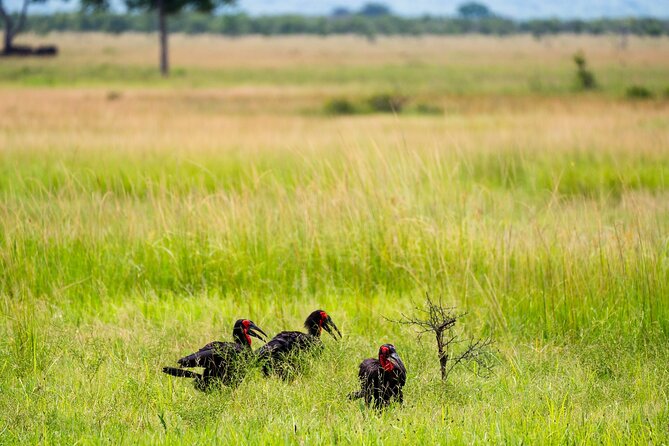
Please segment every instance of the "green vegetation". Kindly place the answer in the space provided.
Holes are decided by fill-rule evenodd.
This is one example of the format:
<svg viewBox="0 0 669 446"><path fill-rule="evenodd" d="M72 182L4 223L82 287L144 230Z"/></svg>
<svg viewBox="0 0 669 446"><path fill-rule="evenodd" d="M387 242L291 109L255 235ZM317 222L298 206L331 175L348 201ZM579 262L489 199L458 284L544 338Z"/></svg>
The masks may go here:
<svg viewBox="0 0 669 446"><path fill-rule="evenodd" d="M649 99L653 97L653 93L647 88L643 86L638 85L634 85L629 87L626 91L626 96L631 99Z"/></svg>
<svg viewBox="0 0 669 446"><path fill-rule="evenodd" d="M495 16L494 15L487 6L481 3L475 2L469 2L464 4L463 4L458 7L458 13L460 17L471 20L480 20L488 18Z"/></svg>
<svg viewBox="0 0 669 446"><path fill-rule="evenodd" d="M4 152L3 157L0 287L2 291L3 425L5 440L23 443L45 438L69 442L81 436L112 441L190 441L194 438L258 442L264 434L291 442L374 442L385 437L407 442L448 437L461 442L510 439L545 442L552 438L609 442L666 442L669 314L669 252L666 241L669 160L664 153L608 155L586 152L541 153L512 149L496 153L436 153L385 147L382 156L373 150L356 153L196 155ZM341 344L330 341L322 363L313 363L308 374L291 385L253 375L238 389L198 399L193 388L160 375L160 366L213 337L227 336L232 320L247 314L272 331L298 326L310 309L322 306L334 315L346 336ZM439 384L432 346L415 341L411 330L381 321L382 314L395 317L426 289L438 291L470 312L468 323L479 329L493 326L501 349L495 375L485 380L457 372L446 386ZM354 387L356 363L386 340L395 340L411 372L405 406L380 415L366 414L343 396ZM636 205L623 204L637 195L643 200ZM646 199L656 205L638 207Z"/></svg>
<svg viewBox="0 0 669 446"><path fill-rule="evenodd" d="M371 111L375 112L392 113L401 113L408 100L408 98L402 95L386 93L382 93L371 96L367 101L367 103Z"/></svg>
<svg viewBox="0 0 669 446"><path fill-rule="evenodd" d="M575 63L577 66L577 71L576 75L578 88L584 90L591 90L597 88L597 83L594 74L588 69L585 57L582 52L578 52L580 53L575 54L573 58Z"/></svg>
<svg viewBox="0 0 669 446"><path fill-rule="evenodd" d="M415 105L413 111L418 114L431 115L440 115L444 113L444 109L440 106L422 102Z"/></svg>
<svg viewBox="0 0 669 446"><path fill-rule="evenodd" d="M388 66L385 59L371 59L356 45L338 45L336 58L321 41L311 54L305 49L282 67L287 50L269 38L239 51L243 58L230 67L186 67L183 76L151 87L158 74L130 79L136 88L121 87L112 75L140 73L152 66L118 62L97 80L95 68L81 76L91 53L63 51L63 59L37 63L12 60L0 66L0 371L0 436L2 444L440 444L665 444L669 442L669 171L667 101L625 101L623 75L615 84L602 55L585 46L603 89L587 94L544 95L527 90L526 79L513 74L529 72L516 54L551 55L538 63L562 82L559 92L573 88L573 47L527 54L515 39L493 47L497 60L482 52L492 41L469 47L470 63L443 75L448 80L475 77L460 96L439 96L450 87L428 75L445 71L422 63ZM234 319L249 317L271 335L283 329L299 329L308 312L323 307L344 334L339 343L327 336L322 356L309 359L294 382L267 379L253 370L237 389L225 389L203 396L184 381L161 374L161 367L215 339L228 340ZM417 338L414 327L393 323L423 301L426 291L462 311L462 340L495 335L494 372L485 378L456 367L442 383L434 337ZM379 413L345 399L357 386L357 365L386 342L394 343L409 371L404 404ZM321 112L327 97L349 98L332 108L363 104L374 92L393 91L402 78L412 100L401 114L373 113L333 117ZM666 86L665 45L652 41L621 73L638 73L639 82L657 91ZM54 74L54 88L32 88L29 76L8 77L23 67ZM249 65L268 53L279 55L272 69ZM412 113L413 107L434 103L444 114ZM331 62L323 68L305 68L320 57ZM197 54L196 44L181 53L175 38L179 57ZM425 49L410 42L414 57ZM146 53L124 53L143 61ZM404 47L387 50L393 59Z"/></svg>
<svg viewBox="0 0 669 446"><path fill-rule="evenodd" d="M357 113L358 109L355 104L351 101L345 98L333 98L326 101L324 108L325 113L331 115L349 115Z"/></svg>
<svg viewBox="0 0 669 446"><path fill-rule="evenodd" d="M472 20L465 17L430 17L409 18L386 14L374 15L350 14L327 17L309 17L294 15L252 17L244 14L229 14L214 16L192 13L183 13L170 23L170 31L192 34L213 33L234 36L253 34L270 35L303 34L329 35L334 34L356 34L365 36L384 35L423 35L427 34L450 35L473 33L493 35L506 35L522 33L530 33L536 36L551 35L562 33L577 34L596 34L622 33L634 35L655 36L669 35L669 20L646 18L578 20L539 19L520 22L492 15ZM92 13L65 13L29 16L28 30L39 33L59 31L73 31L80 32L99 31L112 33L137 32L153 32L157 30L157 21L153 15L141 14L117 14L96 12Z"/></svg>
<svg viewBox="0 0 669 446"><path fill-rule="evenodd" d="M424 102L420 102L413 105L408 106L413 99L404 95L385 93L381 93L356 102L347 98L338 97L327 100L323 108L324 112L328 115L349 115L367 113L410 113L426 115L440 115L444 113L444 109L440 106Z"/></svg>

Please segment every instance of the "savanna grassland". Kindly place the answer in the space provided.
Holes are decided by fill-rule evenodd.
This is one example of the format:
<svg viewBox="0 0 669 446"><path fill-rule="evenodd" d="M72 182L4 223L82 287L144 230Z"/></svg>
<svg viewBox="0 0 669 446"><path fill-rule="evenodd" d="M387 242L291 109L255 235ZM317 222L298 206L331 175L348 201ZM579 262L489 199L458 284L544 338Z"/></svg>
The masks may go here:
<svg viewBox="0 0 669 446"><path fill-rule="evenodd" d="M669 440L669 98L669 39L630 39L625 49L615 37L411 38L238 38L173 36L172 45L173 76L165 81L157 76L155 36L51 35L45 39L60 44L62 55L54 59L3 59L0 64L0 442L6 444L172 443L177 444L401 444L458 443L565 444L666 444ZM160 374L161 367L214 339L229 340L233 321L249 316L269 334L300 327L308 312L317 308L327 309L345 336L339 343L325 336L326 350L290 384L252 372L237 390L225 389L203 396L188 383ZM468 313L461 325L470 336L495 336L494 373L483 378L462 367L441 383L433 340L390 321L422 301L425 291ZM385 342L394 342L409 371L404 404L377 414L345 398L357 386L357 365ZM336 96L358 102L383 91L409 97L406 114L325 115L322 105ZM582 49L600 85L594 92L577 92L571 55ZM646 86L655 96L647 100L627 99L624 92L632 84ZM415 104L428 104L432 112L423 114Z"/></svg>

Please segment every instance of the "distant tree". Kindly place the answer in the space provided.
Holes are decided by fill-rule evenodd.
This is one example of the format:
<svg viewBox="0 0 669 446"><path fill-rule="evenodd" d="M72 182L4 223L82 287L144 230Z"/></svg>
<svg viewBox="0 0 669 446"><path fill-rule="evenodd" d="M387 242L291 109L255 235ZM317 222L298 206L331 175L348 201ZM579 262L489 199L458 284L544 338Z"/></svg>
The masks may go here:
<svg viewBox="0 0 669 446"><path fill-rule="evenodd" d="M359 10L358 14L367 17L377 17L391 15L392 13L390 8L384 4L380 3L367 3Z"/></svg>
<svg viewBox="0 0 669 446"><path fill-rule="evenodd" d="M351 10L345 7L337 7L332 10L332 11L330 15L335 18L346 17L351 16L352 14Z"/></svg>
<svg viewBox="0 0 669 446"><path fill-rule="evenodd" d="M160 49L160 71L163 76L167 76L169 72L168 47L168 33L167 20L168 16L178 14L187 11L193 11L205 14L210 14L219 7L235 4L237 0L125 0L126 7L131 11L153 11L157 13L158 17L158 25ZM82 8L89 9L103 10L109 8L109 0L82 0Z"/></svg>
<svg viewBox="0 0 669 446"><path fill-rule="evenodd" d="M461 18L469 20L478 20L493 17L494 15L487 6L481 3L475 2L469 2L463 4L458 7L458 14Z"/></svg>
<svg viewBox="0 0 669 446"><path fill-rule="evenodd" d="M14 12L10 11L4 1L0 0L0 19L2 22L4 31L3 46L2 54L9 54L13 52L14 48L13 42L15 37L24 30L26 23L28 8L30 4L39 3L43 3L47 0L23 0L19 9Z"/></svg>
<svg viewBox="0 0 669 446"><path fill-rule="evenodd" d="M218 23L217 32L231 36L236 36L248 33L250 28L250 18L244 14L234 14L232 15L226 14L221 16L217 19Z"/></svg>
<svg viewBox="0 0 669 446"><path fill-rule="evenodd" d="M574 54L573 59L577 67L576 77L577 79L578 87L583 90L591 90L597 88L597 83L594 75L588 68L586 59L583 53L580 50L578 53Z"/></svg>
<svg viewBox="0 0 669 446"><path fill-rule="evenodd" d="M621 33L643 36L669 36L669 19L607 19L585 20L534 19L526 21L516 21L498 16L493 12L491 17L478 20L470 20L461 18L421 16L417 17L404 17L391 14L368 17L355 12L346 16L297 16L293 15L267 16L249 16L243 13L204 15L186 9L177 20L170 22L170 30L174 32L200 33L211 32L229 35L260 34L265 35L305 33L322 35L335 34L358 34L372 39L377 35L416 35L427 34L448 35L468 33L479 33L491 35L505 35L517 33L530 33L539 38L544 35L562 33L580 33L584 34ZM79 12L74 12L30 15L23 30L42 34L62 31L86 32L97 31L118 33L130 31L139 32L154 32L158 29L154 11L146 11L142 13L111 13L103 9L87 8ZM22 0L0 0L4 2L13 1L13 5ZM4 29L0 19L0 30Z"/></svg>

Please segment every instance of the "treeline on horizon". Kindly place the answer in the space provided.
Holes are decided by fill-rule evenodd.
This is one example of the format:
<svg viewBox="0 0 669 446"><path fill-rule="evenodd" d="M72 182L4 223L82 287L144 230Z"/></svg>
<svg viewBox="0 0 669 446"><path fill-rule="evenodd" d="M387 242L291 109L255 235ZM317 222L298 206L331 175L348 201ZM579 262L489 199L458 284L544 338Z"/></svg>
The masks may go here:
<svg viewBox="0 0 669 446"><path fill-rule="evenodd" d="M237 36L253 34L262 35L284 35L307 34L317 35L354 34L372 37L379 35L453 35L474 33L492 35L531 34L538 36L563 33L588 34L627 34L645 36L656 36L669 35L669 19L641 18L578 20L538 19L519 21L496 16L473 19L458 17L438 17L434 16L404 17L395 15L367 16L356 14L337 16L304 16L298 15L252 16L242 13L237 14L209 15L194 13L187 13L172 17L169 24L170 32L179 32L189 34L203 34L207 33ZM146 33L157 31L157 20L154 14L94 12L75 12L38 15L31 15L25 29L42 35L51 32L96 32L117 33L134 32Z"/></svg>

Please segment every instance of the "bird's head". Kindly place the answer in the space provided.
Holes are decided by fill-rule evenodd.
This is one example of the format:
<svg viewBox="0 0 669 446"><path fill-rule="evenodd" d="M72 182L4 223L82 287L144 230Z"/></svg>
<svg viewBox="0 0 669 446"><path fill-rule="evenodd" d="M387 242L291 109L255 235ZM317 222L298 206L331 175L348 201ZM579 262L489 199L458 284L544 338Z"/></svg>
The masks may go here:
<svg viewBox="0 0 669 446"><path fill-rule="evenodd" d="M391 371L395 369L405 370L405 366L397 353L394 344L383 344L379 349L379 361L381 365L385 371Z"/></svg>
<svg viewBox="0 0 669 446"><path fill-rule="evenodd" d="M267 336L256 324L251 321L247 319L240 319L235 322L233 330L233 338L241 344L251 346L251 336L255 337L262 340L266 340L262 336Z"/></svg>
<svg viewBox="0 0 669 446"><path fill-rule="evenodd" d="M324 328L333 338L337 339L336 333L341 338L342 336L332 319L325 311L320 310L316 310L308 316L305 322L305 327L310 334L314 336L319 336Z"/></svg>

